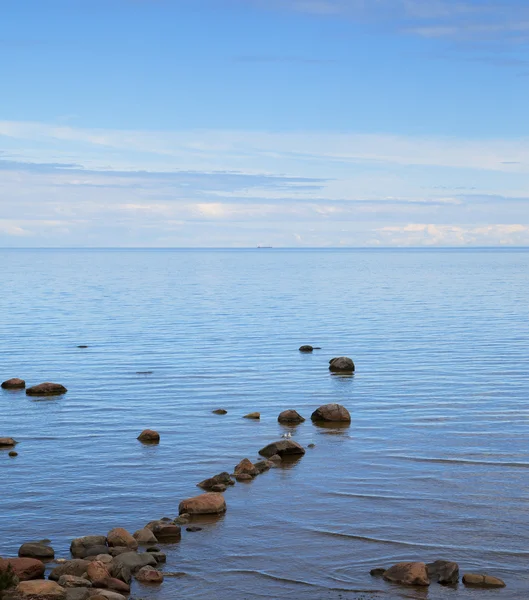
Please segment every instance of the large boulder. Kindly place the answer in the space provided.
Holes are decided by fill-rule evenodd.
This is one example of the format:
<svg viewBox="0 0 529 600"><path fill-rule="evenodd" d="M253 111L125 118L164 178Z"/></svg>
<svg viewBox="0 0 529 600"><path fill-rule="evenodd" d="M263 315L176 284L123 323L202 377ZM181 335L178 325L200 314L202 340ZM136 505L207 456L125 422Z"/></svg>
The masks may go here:
<svg viewBox="0 0 529 600"><path fill-rule="evenodd" d="M146 529L150 529L160 543L173 543L179 541L181 538L181 529L179 525L167 520L162 519L160 520L152 521L146 525Z"/></svg>
<svg viewBox="0 0 529 600"><path fill-rule="evenodd" d="M53 559L55 555L54 551L52 547L44 543L34 542L23 543L19 549L18 554L19 557L23 557L39 559L45 562Z"/></svg>
<svg viewBox="0 0 529 600"><path fill-rule="evenodd" d="M103 581L110 577L110 572L108 567L103 563L99 561L92 561L88 566L86 571L87 577L92 583L97 582Z"/></svg>
<svg viewBox="0 0 529 600"><path fill-rule="evenodd" d="M195 497L184 500L179 504L179 514L187 513L191 515L204 514L221 514L225 512L227 507L224 497L221 493L208 492Z"/></svg>
<svg viewBox="0 0 529 600"><path fill-rule="evenodd" d="M164 578L162 573L158 570L151 567L142 567L135 575L135 579L141 583L152 584L159 584L163 583Z"/></svg>
<svg viewBox="0 0 529 600"><path fill-rule="evenodd" d="M322 405L312 413L311 418L312 422L325 422L348 423L352 420L349 412L343 405L332 403L330 404Z"/></svg>
<svg viewBox="0 0 529 600"><path fill-rule="evenodd" d="M90 561L85 560L81 559L73 559L59 565L53 569L49 575L50 580L58 581L62 575L72 575L78 577L82 577L87 571Z"/></svg>
<svg viewBox="0 0 529 600"><path fill-rule="evenodd" d="M329 370L333 372L338 372L351 373L355 371L355 367L354 363L352 359L348 357L337 357L329 360Z"/></svg>
<svg viewBox="0 0 529 600"><path fill-rule="evenodd" d="M491 576L484 574L464 574L462 580L463 584L467 586L473 587L490 588L496 588L505 587L506 585L504 581L496 577Z"/></svg>
<svg viewBox="0 0 529 600"><path fill-rule="evenodd" d="M26 389L26 394L32 396L43 396L60 395L66 393L67 389L63 385L56 383L49 382L45 382Z"/></svg>
<svg viewBox="0 0 529 600"><path fill-rule="evenodd" d="M139 545L150 545L158 543L158 540L154 534L153 531L147 528L144 528L137 531L133 534L134 539L136 540Z"/></svg>
<svg viewBox="0 0 529 600"><path fill-rule="evenodd" d="M115 557L111 566L111 575L128 583L127 581L120 577L122 567L127 568L132 573L134 573L145 566L150 566L155 567L157 564L156 559L149 553L144 553L128 552Z"/></svg>
<svg viewBox="0 0 529 600"><path fill-rule="evenodd" d="M260 450L259 455L269 458L276 455L280 457L280 458L300 456L305 454L305 449L298 443L294 441L285 439L285 440L278 441L270 444Z"/></svg>
<svg viewBox="0 0 529 600"><path fill-rule="evenodd" d="M0 573L5 572L8 568L10 566L20 581L39 579L44 577L45 566L41 560L29 558L13 558L1 559L0 557Z"/></svg>
<svg viewBox="0 0 529 600"><path fill-rule="evenodd" d="M415 586L428 586L430 583L427 570L425 563L419 562L402 562L394 565L384 572L383 577L385 580L397 584Z"/></svg>
<svg viewBox="0 0 529 600"><path fill-rule="evenodd" d="M123 528L113 528L107 535L107 542L109 547L126 547L135 550L138 548L138 543L134 537L126 530Z"/></svg>
<svg viewBox="0 0 529 600"><path fill-rule="evenodd" d="M92 583L87 579L71 575L64 575L59 578L58 583L61 587L67 588L84 587L91 587Z"/></svg>
<svg viewBox="0 0 529 600"><path fill-rule="evenodd" d="M74 539L71 544L70 551L74 558L85 558L83 557L105 553L100 551L93 553L89 552L90 549L96 547L101 548L106 547L107 543L106 536L97 536L86 536Z"/></svg>
<svg viewBox="0 0 529 600"><path fill-rule="evenodd" d="M15 446L18 442L16 442L13 438L7 437L0 437L0 448L3 447L11 447Z"/></svg>
<svg viewBox="0 0 529 600"><path fill-rule="evenodd" d="M21 389L25 388L25 381L21 379L17 378L12 378L3 382L2 381L1 387L4 389L12 389L10 390L17 389Z"/></svg>
<svg viewBox="0 0 529 600"><path fill-rule="evenodd" d="M294 425L304 422L305 420L296 410L290 409L284 411L279 414L278 418L278 422L283 424Z"/></svg>
<svg viewBox="0 0 529 600"><path fill-rule="evenodd" d="M160 434L156 431L148 429L142 431L137 439L142 442L145 443L155 444L159 443L160 439Z"/></svg>
<svg viewBox="0 0 529 600"><path fill-rule="evenodd" d="M66 596L66 590L55 582L47 580L34 580L30 581L24 581L20 582L16 589L22 598L37 598L40 600L64 600Z"/></svg>
<svg viewBox="0 0 529 600"><path fill-rule="evenodd" d="M258 475L259 471L249 459L245 458L245 459L241 460L239 464L235 467L234 471L234 475L238 478L242 475L248 475L254 477Z"/></svg>
<svg viewBox="0 0 529 600"><path fill-rule="evenodd" d="M212 490L213 487L217 485L222 485L226 486L235 484L229 473L225 472L222 472L197 484L197 486L205 490Z"/></svg>
<svg viewBox="0 0 529 600"><path fill-rule="evenodd" d="M459 567L457 563L452 561L438 560L434 562L426 565L429 579L443 585L454 585L458 583L459 579Z"/></svg>

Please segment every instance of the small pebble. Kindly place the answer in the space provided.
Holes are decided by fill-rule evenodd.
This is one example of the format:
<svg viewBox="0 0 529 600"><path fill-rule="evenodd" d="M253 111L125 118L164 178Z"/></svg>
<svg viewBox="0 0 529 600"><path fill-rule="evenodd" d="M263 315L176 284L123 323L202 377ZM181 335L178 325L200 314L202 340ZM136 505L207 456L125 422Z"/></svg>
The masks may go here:
<svg viewBox="0 0 529 600"><path fill-rule="evenodd" d="M11 457L15 457L19 455L18 454L16 451L10 451L8 455Z"/></svg>

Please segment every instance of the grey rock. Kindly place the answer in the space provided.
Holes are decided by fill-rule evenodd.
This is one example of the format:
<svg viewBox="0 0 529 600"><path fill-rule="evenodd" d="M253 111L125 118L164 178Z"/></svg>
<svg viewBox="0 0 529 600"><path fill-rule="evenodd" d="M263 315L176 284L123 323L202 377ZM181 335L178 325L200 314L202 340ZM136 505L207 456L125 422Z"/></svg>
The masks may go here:
<svg viewBox="0 0 529 600"><path fill-rule="evenodd" d="M71 554L76 558L82 558L87 555L86 552L88 548L98 547L101 548L106 547L106 536L95 535L97 536L86 536L74 539L71 544L70 549ZM95 554L101 554L106 552L99 551Z"/></svg>
<svg viewBox="0 0 529 600"><path fill-rule="evenodd" d="M31 558L35 558L41 560L45 562L53 559L55 555L54 551L52 547L45 544L41 543L28 542L23 544L19 549L18 554L19 557Z"/></svg>
<svg viewBox="0 0 529 600"><path fill-rule="evenodd" d="M52 570L49 576L49 580L58 581L62 575L71 575L81 577L85 574L90 562L86 560L82 559L73 559L59 565Z"/></svg>
<svg viewBox="0 0 529 600"><path fill-rule="evenodd" d="M459 567L456 562L443 560L438 560L434 562L426 565L429 579L442 585L454 585L458 583L459 579Z"/></svg>

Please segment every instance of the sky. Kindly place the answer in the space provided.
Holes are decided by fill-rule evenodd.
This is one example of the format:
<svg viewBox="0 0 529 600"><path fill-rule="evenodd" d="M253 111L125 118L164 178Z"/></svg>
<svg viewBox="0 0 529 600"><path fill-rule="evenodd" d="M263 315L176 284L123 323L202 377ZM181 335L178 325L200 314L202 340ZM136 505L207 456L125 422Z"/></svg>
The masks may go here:
<svg viewBox="0 0 529 600"><path fill-rule="evenodd" d="M0 0L0 247L255 247L518 246L529 246L529 2L525 0Z"/></svg>

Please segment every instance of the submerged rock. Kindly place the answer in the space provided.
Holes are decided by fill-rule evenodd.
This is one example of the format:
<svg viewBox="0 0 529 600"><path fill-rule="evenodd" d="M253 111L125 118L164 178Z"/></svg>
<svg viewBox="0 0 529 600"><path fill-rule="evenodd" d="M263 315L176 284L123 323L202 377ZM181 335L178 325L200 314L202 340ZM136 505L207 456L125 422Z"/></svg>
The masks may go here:
<svg viewBox="0 0 529 600"><path fill-rule="evenodd" d="M394 565L384 572L383 577L386 581L403 585L418 586L430 586L427 569L425 563L419 562L402 562Z"/></svg>
<svg viewBox="0 0 529 600"><path fill-rule="evenodd" d="M494 588L507 587L504 581L496 577L491 576L484 574L470 574L468 573L463 575L462 581L466 586L488 588Z"/></svg>
<svg viewBox="0 0 529 600"><path fill-rule="evenodd" d="M154 444L159 443L160 439L160 434L153 430L147 429L142 431L140 435L138 436L138 440L144 443L149 443Z"/></svg>
<svg viewBox="0 0 529 600"><path fill-rule="evenodd" d="M304 422L305 420L296 410L290 409L284 411L279 414L278 418L278 422L288 424L298 424Z"/></svg>
<svg viewBox="0 0 529 600"><path fill-rule="evenodd" d="M351 373L355 371L355 367L354 363L352 359L348 357L337 357L329 360L329 370L333 372L344 372Z"/></svg>
<svg viewBox="0 0 529 600"><path fill-rule="evenodd" d="M332 403L330 404L322 405L312 413L311 418L312 422L337 422L348 423L352 420L349 412L343 405Z"/></svg>
<svg viewBox="0 0 529 600"><path fill-rule="evenodd" d="M438 560L434 562L426 565L429 579L443 585L454 585L458 583L459 579L459 567L457 563L450 561Z"/></svg>
<svg viewBox="0 0 529 600"><path fill-rule="evenodd" d="M206 514L221 514L227 511L226 503L223 495L219 493L208 492L195 497L184 500L179 504L179 514L186 513L191 515Z"/></svg>
<svg viewBox="0 0 529 600"><path fill-rule="evenodd" d="M3 382L2 381L1 387L4 389L12 390L17 389L21 389L25 388L25 381L22 379L16 378L12 378Z"/></svg>
<svg viewBox="0 0 529 600"><path fill-rule="evenodd" d="M44 396L59 395L63 394L67 392L67 388L60 384L56 383L49 382L45 382L26 389L26 394L32 396Z"/></svg>
<svg viewBox="0 0 529 600"><path fill-rule="evenodd" d="M55 555L53 548L43 543L37 543L29 542L24 544L19 548L18 555L20 557L34 558L44 561L42 562L48 561L53 559Z"/></svg>
<svg viewBox="0 0 529 600"><path fill-rule="evenodd" d="M260 450L259 454L264 457L273 460L275 455L279 456L282 459L287 456L294 456L298 455L300 456L305 454L305 450L301 445L294 441L290 440L282 440L270 444Z"/></svg>

